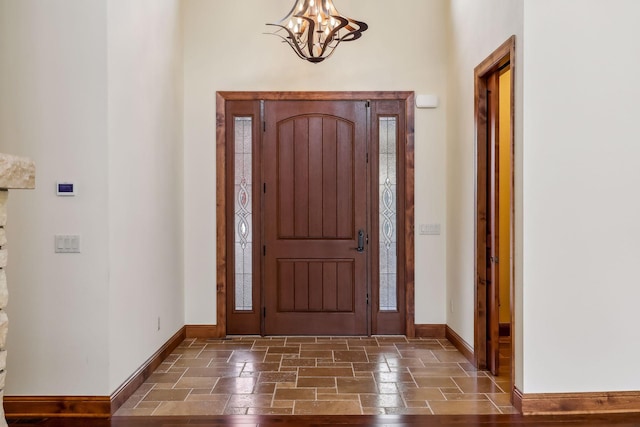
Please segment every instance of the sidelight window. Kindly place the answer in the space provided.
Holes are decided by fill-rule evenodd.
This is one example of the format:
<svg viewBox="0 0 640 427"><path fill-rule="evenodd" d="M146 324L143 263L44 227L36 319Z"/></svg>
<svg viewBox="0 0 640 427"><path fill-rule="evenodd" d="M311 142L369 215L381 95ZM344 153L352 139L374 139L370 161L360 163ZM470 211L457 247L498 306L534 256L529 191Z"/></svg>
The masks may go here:
<svg viewBox="0 0 640 427"><path fill-rule="evenodd" d="M252 291L252 246L253 242L252 235L252 117L235 117L234 124L234 136L235 154L234 179L235 255L235 311L249 311L253 310Z"/></svg>
<svg viewBox="0 0 640 427"><path fill-rule="evenodd" d="M397 285L397 147L397 117L380 117L379 122L379 249L379 265L380 297L379 306L381 311L394 311L398 310Z"/></svg>

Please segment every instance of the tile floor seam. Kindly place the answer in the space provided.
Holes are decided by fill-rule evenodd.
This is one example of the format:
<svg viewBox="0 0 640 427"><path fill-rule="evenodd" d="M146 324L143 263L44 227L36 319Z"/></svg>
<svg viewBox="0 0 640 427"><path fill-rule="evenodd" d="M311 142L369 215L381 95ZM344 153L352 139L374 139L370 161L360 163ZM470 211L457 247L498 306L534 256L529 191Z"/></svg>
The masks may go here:
<svg viewBox="0 0 640 427"><path fill-rule="evenodd" d="M144 402L144 398L151 392L152 389L153 391L154 387L150 387L152 388L148 388L150 389L145 393L144 394L140 400L136 405L137 407L143 400Z"/></svg>
<svg viewBox="0 0 640 427"><path fill-rule="evenodd" d="M489 397L486 393L484 394L488 401L500 412L498 413L502 413L502 411L498 405L491 399Z"/></svg>

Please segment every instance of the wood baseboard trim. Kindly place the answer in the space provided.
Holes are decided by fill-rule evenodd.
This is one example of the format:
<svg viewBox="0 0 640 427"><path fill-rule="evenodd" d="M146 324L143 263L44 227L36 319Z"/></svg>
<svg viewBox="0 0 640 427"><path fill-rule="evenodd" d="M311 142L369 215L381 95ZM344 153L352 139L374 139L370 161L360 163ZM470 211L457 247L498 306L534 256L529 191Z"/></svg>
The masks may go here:
<svg viewBox="0 0 640 427"><path fill-rule="evenodd" d="M92 418L108 418L135 392L162 362L185 338L185 327L182 327L157 351L139 368L110 396L4 396L4 403L6 417L13 418L77 417Z"/></svg>
<svg viewBox="0 0 640 427"><path fill-rule="evenodd" d="M185 325L186 333L186 338L199 338L203 339L212 338L224 338L226 335L224 328L219 325Z"/></svg>
<svg viewBox="0 0 640 427"><path fill-rule="evenodd" d="M475 366L475 362L474 349L456 333L453 329L446 325L445 337L450 341L452 345L464 355L466 359Z"/></svg>
<svg viewBox="0 0 640 427"><path fill-rule="evenodd" d="M599 392L577 393L557 393L523 394L521 402L521 413L524 415L595 414L618 413L636 413L640 412L640 391L631 391L629 392Z"/></svg>
<svg viewBox="0 0 640 427"><path fill-rule="evenodd" d="M36 418L59 417L105 418L111 417L111 400L109 396L4 396L4 405L5 413L7 418Z"/></svg>
<svg viewBox="0 0 640 427"><path fill-rule="evenodd" d="M512 399L513 405L520 414L522 414L523 397L523 393L516 387L514 385L512 392Z"/></svg>
<svg viewBox="0 0 640 427"><path fill-rule="evenodd" d="M446 325L442 324L415 324L415 338L445 338L445 329Z"/></svg>
<svg viewBox="0 0 640 427"><path fill-rule="evenodd" d="M111 413L115 413L120 407L150 376L160 365L186 338L185 327L183 326L157 351L122 384L110 397L111 405Z"/></svg>

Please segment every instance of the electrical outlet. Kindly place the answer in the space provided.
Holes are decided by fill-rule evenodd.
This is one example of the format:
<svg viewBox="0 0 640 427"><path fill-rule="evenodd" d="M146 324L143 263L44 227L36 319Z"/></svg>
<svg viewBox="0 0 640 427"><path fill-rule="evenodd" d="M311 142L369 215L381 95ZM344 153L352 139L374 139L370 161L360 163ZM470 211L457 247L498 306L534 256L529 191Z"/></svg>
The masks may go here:
<svg viewBox="0 0 640 427"><path fill-rule="evenodd" d="M450 313L452 313L453 315L454 310L453 301L454 300L450 299Z"/></svg>
<svg viewBox="0 0 640 427"><path fill-rule="evenodd" d="M157 330L160 331L161 327L160 320L161 320L159 316L157 319Z"/></svg>

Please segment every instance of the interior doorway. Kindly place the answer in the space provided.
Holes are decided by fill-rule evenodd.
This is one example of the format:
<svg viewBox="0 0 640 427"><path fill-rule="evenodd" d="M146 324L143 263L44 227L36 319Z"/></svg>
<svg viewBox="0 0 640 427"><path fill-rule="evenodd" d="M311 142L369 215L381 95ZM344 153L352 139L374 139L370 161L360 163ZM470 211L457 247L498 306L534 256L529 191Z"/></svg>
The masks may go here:
<svg viewBox="0 0 640 427"><path fill-rule="evenodd" d="M414 334L413 229L413 92L308 93L240 92L219 92L218 96L217 143L217 207L218 329L220 334L299 335L329 335Z"/></svg>
<svg viewBox="0 0 640 427"><path fill-rule="evenodd" d="M476 247L475 266L476 271L474 357L477 368L488 369L495 376L508 376L513 390L513 345L514 341L513 314L514 273L513 262L514 232L514 170L514 80L515 36L513 36L475 68L476 169Z"/></svg>

